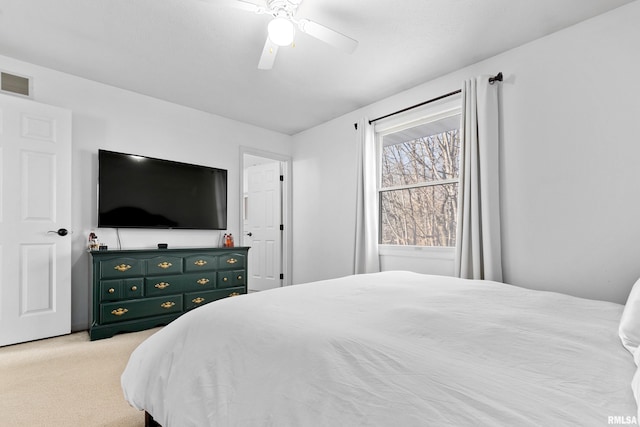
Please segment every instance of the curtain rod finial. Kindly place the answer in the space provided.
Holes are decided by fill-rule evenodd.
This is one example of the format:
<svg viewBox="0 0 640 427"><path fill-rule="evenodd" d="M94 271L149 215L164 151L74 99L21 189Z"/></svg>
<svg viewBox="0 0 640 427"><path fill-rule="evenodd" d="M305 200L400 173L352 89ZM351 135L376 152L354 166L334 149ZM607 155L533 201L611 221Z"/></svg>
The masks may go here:
<svg viewBox="0 0 640 427"><path fill-rule="evenodd" d="M489 82L490 84L494 84L497 81L502 82L503 80L503 76L502 72L499 72L497 75L489 78Z"/></svg>

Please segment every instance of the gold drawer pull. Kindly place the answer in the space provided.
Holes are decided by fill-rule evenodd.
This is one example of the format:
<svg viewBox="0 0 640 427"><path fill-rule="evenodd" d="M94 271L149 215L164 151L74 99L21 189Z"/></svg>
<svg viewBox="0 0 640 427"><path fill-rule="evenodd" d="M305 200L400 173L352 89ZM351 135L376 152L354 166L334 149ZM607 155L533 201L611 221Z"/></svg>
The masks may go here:
<svg viewBox="0 0 640 427"><path fill-rule="evenodd" d="M111 314L117 316L121 316L128 312L128 309L124 308L119 308L112 311L111 310Z"/></svg>
<svg viewBox="0 0 640 427"><path fill-rule="evenodd" d="M237 280L242 280L243 277L240 275L238 275L237 278Z"/></svg>
<svg viewBox="0 0 640 427"><path fill-rule="evenodd" d="M203 260L198 260L194 262L194 265L199 266L203 266L207 264L207 261Z"/></svg>
<svg viewBox="0 0 640 427"><path fill-rule="evenodd" d="M159 263L158 266L159 267L163 269L166 269L172 266L172 263L164 261L164 262Z"/></svg>
<svg viewBox="0 0 640 427"><path fill-rule="evenodd" d="M205 301L205 299L201 297L198 297L192 300L192 302L196 304L199 304Z"/></svg>
<svg viewBox="0 0 640 427"><path fill-rule="evenodd" d="M224 282L227 282L228 280L227 276L226 278L225 276L223 279Z"/></svg>
<svg viewBox="0 0 640 427"><path fill-rule="evenodd" d="M132 266L130 265L125 264L121 264L116 266L115 265L114 269L121 272L124 272L132 268Z"/></svg>
<svg viewBox="0 0 640 427"><path fill-rule="evenodd" d="M239 294L241 293L234 292L230 294L229 297L233 297L241 295Z"/></svg>
<svg viewBox="0 0 640 427"><path fill-rule="evenodd" d="M234 258L231 258L225 261L230 264L234 264L238 262L238 260Z"/></svg>
<svg viewBox="0 0 640 427"><path fill-rule="evenodd" d="M131 289L131 291L137 291L138 287L137 289L137 286L132 286Z"/></svg>
<svg viewBox="0 0 640 427"><path fill-rule="evenodd" d="M108 293L112 294L116 291L115 290L114 288L110 288L109 290L108 288Z"/></svg>
<svg viewBox="0 0 640 427"><path fill-rule="evenodd" d="M206 278L202 278L198 280L197 279L197 283L201 285L204 285L210 282L210 280Z"/></svg>
<svg viewBox="0 0 640 427"><path fill-rule="evenodd" d="M162 282L155 284L154 287L161 290L166 288L170 286L170 284L166 282Z"/></svg>
<svg viewBox="0 0 640 427"><path fill-rule="evenodd" d="M171 307L175 306L175 302L169 301L161 304L161 307L167 309L171 308Z"/></svg>

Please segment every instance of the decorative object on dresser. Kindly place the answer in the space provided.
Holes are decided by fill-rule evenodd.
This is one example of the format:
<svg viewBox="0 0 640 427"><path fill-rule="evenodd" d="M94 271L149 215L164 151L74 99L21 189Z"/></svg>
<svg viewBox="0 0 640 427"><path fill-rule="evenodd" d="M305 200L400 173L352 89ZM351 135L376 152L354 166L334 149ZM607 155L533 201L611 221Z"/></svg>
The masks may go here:
<svg viewBox="0 0 640 427"><path fill-rule="evenodd" d="M106 338L120 332L139 331L168 323L190 310L216 300L247 293L247 263L248 247L229 248L194 248L92 251L92 308L90 334L91 340Z"/></svg>

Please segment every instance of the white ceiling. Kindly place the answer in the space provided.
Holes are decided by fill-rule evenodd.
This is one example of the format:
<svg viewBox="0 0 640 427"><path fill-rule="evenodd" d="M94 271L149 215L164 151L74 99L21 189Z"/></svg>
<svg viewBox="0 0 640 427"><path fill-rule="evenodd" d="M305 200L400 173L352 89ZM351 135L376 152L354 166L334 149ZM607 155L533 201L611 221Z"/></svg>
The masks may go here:
<svg viewBox="0 0 640 427"><path fill-rule="evenodd" d="M232 7L232 0L0 0L0 54L287 134L294 134L371 103L632 1L626 0L303 0L296 17L310 19L359 40L359 47L350 56L304 34L297 35L294 48L280 48L273 71L258 70L257 65L266 37L267 15L258 15Z"/></svg>

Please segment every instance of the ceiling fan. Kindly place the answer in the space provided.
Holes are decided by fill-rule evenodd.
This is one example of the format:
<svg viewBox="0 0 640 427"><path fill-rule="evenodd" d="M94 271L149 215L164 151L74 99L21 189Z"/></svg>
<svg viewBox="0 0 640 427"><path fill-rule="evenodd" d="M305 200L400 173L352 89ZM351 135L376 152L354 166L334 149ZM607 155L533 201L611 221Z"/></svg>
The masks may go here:
<svg viewBox="0 0 640 427"><path fill-rule="evenodd" d="M267 14L273 17L268 26L268 36L257 68L267 70L272 69L279 47L293 44L296 29L347 53L352 53L358 45L357 41L325 26L306 19L296 19L295 14L302 0L264 0L264 6L243 0L235 0L232 4L238 8L259 14Z"/></svg>

